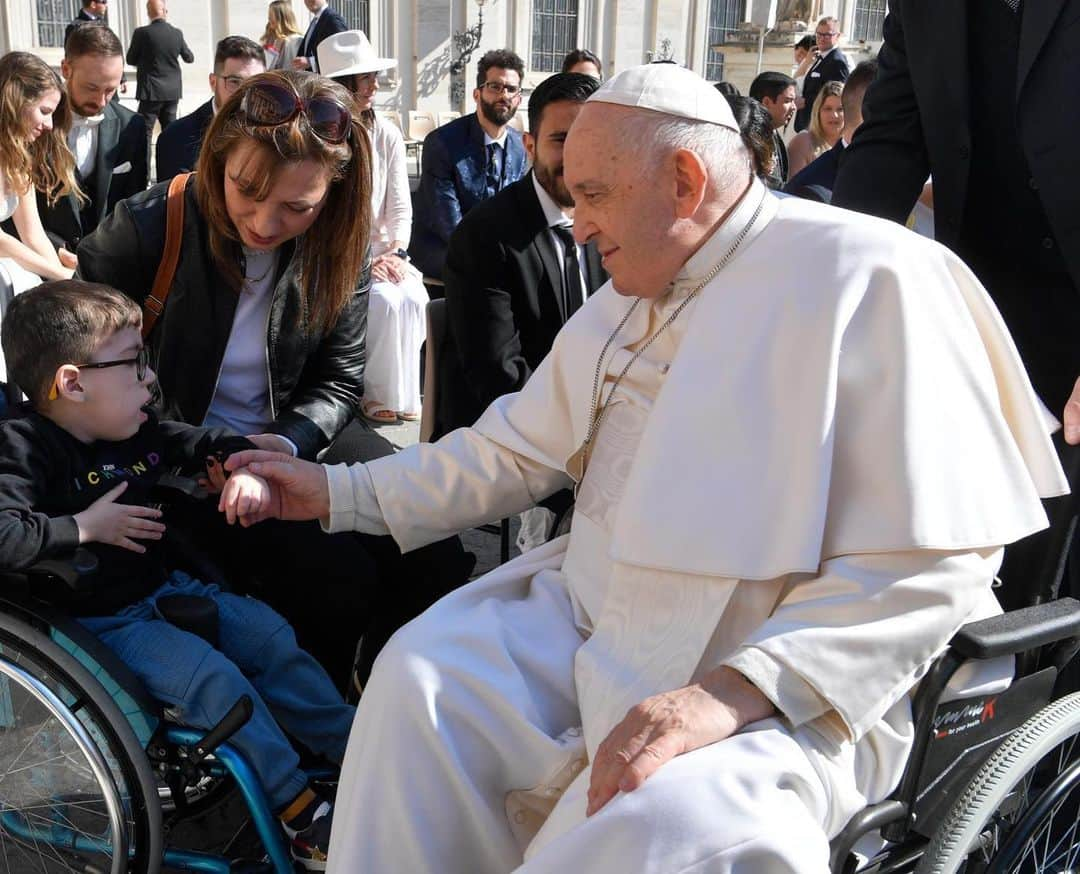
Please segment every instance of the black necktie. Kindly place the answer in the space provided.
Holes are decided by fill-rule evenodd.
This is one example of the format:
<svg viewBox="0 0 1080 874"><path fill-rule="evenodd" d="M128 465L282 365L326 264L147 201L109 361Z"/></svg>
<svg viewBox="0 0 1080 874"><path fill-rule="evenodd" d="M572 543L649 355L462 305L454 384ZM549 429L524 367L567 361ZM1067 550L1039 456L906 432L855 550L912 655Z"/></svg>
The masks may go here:
<svg viewBox="0 0 1080 874"><path fill-rule="evenodd" d="M502 148L498 143L492 142L487 145L487 165L485 173L485 198L491 197L501 189L502 175Z"/></svg>
<svg viewBox="0 0 1080 874"><path fill-rule="evenodd" d="M564 309L567 320L582 305L585 295L582 283L582 275L577 246L573 238L571 228L564 225L552 226L551 230L563 244L563 283Z"/></svg>

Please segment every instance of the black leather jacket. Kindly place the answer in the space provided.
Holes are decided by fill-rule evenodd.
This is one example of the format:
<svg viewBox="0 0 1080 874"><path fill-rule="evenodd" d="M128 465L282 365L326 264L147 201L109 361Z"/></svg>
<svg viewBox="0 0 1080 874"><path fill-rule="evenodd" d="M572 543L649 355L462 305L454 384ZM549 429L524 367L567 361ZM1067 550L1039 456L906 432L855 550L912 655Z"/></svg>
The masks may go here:
<svg viewBox="0 0 1080 874"><path fill-rule="evenodd" d="M287 437L297 445L301 457L314 458L355 416L362 394L370 267L370 254L353 297L331 330L317 335L309 324L299 282L301 237L282 248L270 312L267 341L271 404L274 420L267 430ZM151 337L164 417L201 425L212 400L236 310L237 296L219 277L210 254L206 222L199 209L193 184L189 184L186 196L183 237L180 258L165 309ZM114 286L141 304L150 291L164 248L168 182L164 182L119 203L109 218L79 244L77 277Z"/></svg>

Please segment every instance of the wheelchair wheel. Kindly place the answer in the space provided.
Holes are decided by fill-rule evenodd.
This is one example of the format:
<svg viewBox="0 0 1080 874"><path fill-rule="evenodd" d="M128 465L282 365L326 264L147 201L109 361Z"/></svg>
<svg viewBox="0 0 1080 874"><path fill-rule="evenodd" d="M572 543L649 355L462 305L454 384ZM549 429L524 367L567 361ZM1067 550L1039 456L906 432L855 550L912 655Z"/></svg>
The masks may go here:
<svg viewBox="0 0 1080 874"><path fill-rule="evenodd" d="M1014 731L985 763L932 838L915 874L951 874L955 872L997 874L1065 874L1077 871L1080 864L1080 833L1077 812L1080 788L1080 693L1074 693L1051 703Z"/></svg>
<svg viewBox="0 0 1080 874"><path fill-rule="evenodd" d="M155 874L160 870L162 855L161 815L155 784L146 755L124 717L102 686L83 666L49 638L28 626L0 613L0 857L4 871L50 874L54 872L97 872Z"/></svg>

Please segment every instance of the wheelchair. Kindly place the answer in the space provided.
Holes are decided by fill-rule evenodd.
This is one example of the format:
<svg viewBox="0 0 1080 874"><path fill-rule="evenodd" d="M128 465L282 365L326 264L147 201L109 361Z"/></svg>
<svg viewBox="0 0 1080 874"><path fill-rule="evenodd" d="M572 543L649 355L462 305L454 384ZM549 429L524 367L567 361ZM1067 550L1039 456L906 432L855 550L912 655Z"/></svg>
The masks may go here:
<svg viewBox="0 0 1080 874"><path fill-rule="evenodd" d="M76 621L31 596L42 583L76 586L86 567L78 567L79 552L75 564L47 562L19 575L4 574L0 586L0 866L5 872L111 872L201 871L288 874L295 871L287 839L248 760L227 741L250 717L253 704L245 695L209 733L176 723L117 657ZM248 822L215 852L173 845L169 838L193 820L239 794ZM330 768L309 770L310 779L332 791L334 772Z"/></svg>

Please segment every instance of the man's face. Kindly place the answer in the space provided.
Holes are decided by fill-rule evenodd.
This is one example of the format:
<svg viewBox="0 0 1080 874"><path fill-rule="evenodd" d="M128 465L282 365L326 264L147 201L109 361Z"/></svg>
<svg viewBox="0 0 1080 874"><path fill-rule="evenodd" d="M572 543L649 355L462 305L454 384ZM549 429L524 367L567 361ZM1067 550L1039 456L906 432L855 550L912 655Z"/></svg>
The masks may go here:
<svg viewBox="0 0 1080 874"><path fill-rule="evenodd" d="M819 53L823 55L830 51L838 45L841 34L835 22L824 22L817 25L815 33L816 45Z"/></svg>
<svg viewBox="0 0 1080 874"><path fill-rule="evenodd" d="M671 237L676 223L676 186L674 158L652 167L648 152L619 141L619 132L626 108L599 103L585 103L565 141L565 183L575 202L574 237L581 244L593 239L617 291L623 295L653 298L661 296L681 268L686 256Z"/></svg>
<svg viewBox="0 0 1080 874"><path fill-rule="evenodd" d="M555 201L560 207L569 208L574 207L574 201L564 182L563 146L568 131L581 110L583 104L573 101L557 101L544 107L538 132L524 134L525 146L532 164L535 176L540 185Z"/></svg>
<svg viewBox="0 0 1080 874"><path fill-rule="evenodd" d="M315 14L326 5L326 0L304 0L304 4L311 14Z"/></svg>
<svg viewBox="0 0 1080 874"><path fill-rule="evenodd" d="M473 96L482 115L490 122L501 127L507 124L515 114L521 98L520 77L516 71L493 66L487 71L484 86L474 89Z"/></svg>
<svg viewBox="0 0 1080 874"><path fill-rule="evenodd" d="M768 111L772 117L774 129L778 129L784 127L796 113L796 89L793 85L787 87L777 95L775 101L767 96L763 97L762 104Z"/></svg>
<svg viewBox="0 0 1080 874"><path fill-rule="evenodd" d="M107 12L108 7L107 0L93 0L86 9L92 15L99 18L105 17Z"/></svg>
<svg viewBox="0 0 1080 874"><path fill-rule="evenodd" d="M71 60L63 59L61 63L61 71L66 82L68 95L74 112L85 117L91 117L100 113L112 98L120 85L123 73L123 58L119 56L107 57L96 55L84 55Z"/></svg>
<svg viewBox="0 0 1080 874"><path fill-rule="evenodd" d="M210 74L209 81L214 97L215 107L220 108L246 79L265 71L264 64L256 60L248 58L229 58L224 61L220 74Z"/></svg>

